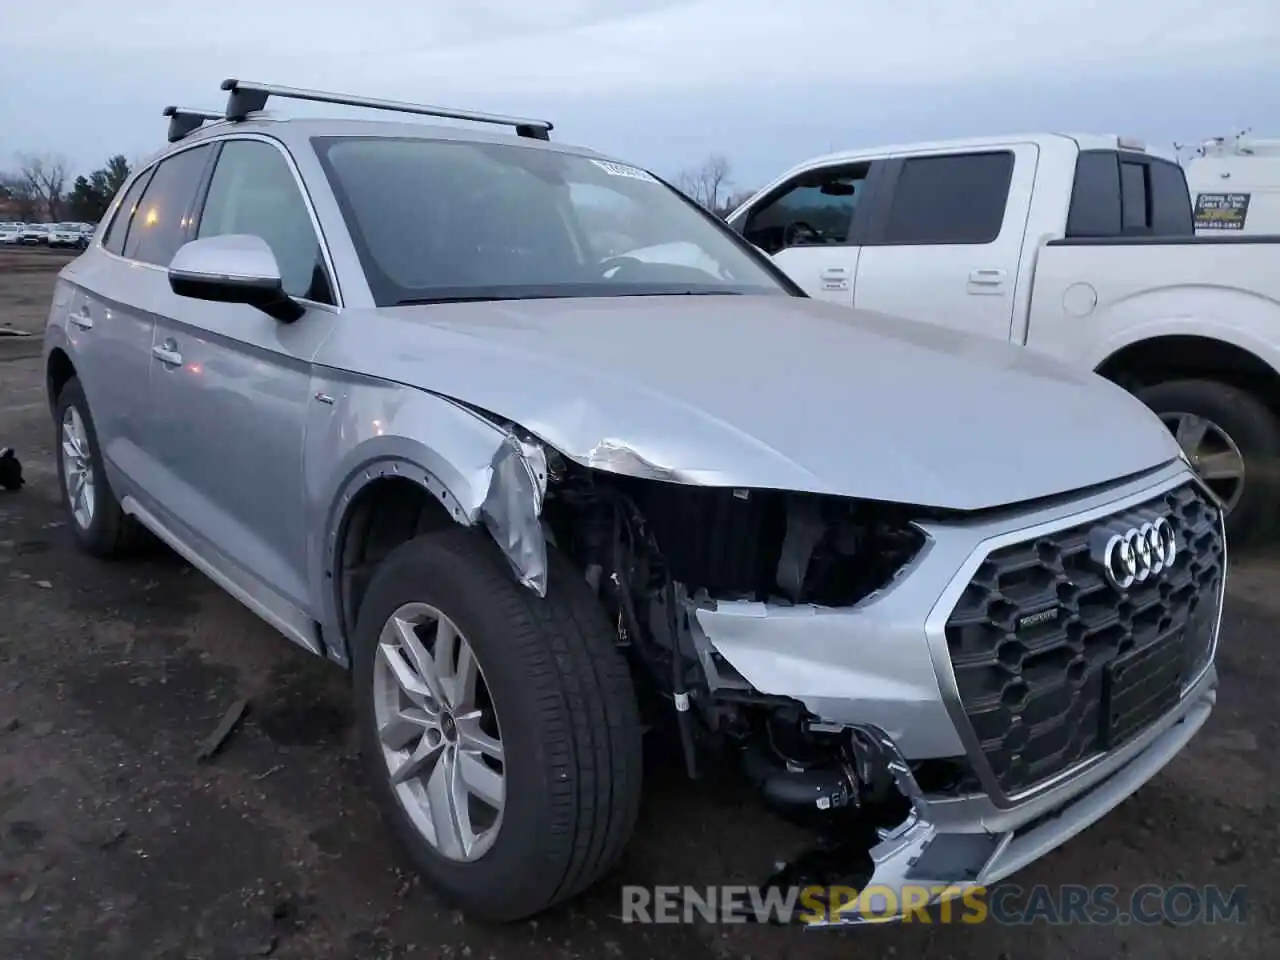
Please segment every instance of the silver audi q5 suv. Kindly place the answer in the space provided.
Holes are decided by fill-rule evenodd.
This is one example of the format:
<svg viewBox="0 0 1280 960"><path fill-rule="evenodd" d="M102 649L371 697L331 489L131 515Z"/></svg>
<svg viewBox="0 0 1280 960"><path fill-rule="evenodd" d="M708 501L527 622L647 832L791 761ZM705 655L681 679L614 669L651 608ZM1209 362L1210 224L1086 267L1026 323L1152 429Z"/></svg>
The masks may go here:
<svg viewBox="0 0 1280 960"><path fill-rule="evenodd" d="M1203 725L1216 697L1214 658L1227 567L1221 511L1157 418L1120 388L1021 348L807 298L759 251L646 170L549 139L549 123L227 80L224 112L169 108L170 144L128 180L87 251L60 274L45 337L48 392L60 442L59 472L75 537L103 558L157 536L295 643L350 670L369 785L425 879L478 918L525 918L586 889L614 864L633 830L642 791L642 735L667 738L694 777L711 770L741 779L771 810L814 831L823 875L861 884L988 885L1043 855L1105 814L1160 770ZM371 108L377 120L281 119L266 104L303 98ZM803 853L764 884L817 875Z"/></svg>

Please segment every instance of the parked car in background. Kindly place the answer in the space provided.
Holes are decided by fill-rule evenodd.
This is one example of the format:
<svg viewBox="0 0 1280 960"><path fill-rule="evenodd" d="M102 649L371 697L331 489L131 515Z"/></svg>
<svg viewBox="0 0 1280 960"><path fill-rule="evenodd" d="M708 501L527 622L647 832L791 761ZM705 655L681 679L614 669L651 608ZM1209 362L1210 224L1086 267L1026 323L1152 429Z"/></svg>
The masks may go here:
<svg viewBox="0 0 1280 960"><path fill-rule="evenodd" d="M84 245L83 227L80 223L63 222L50 225L47 234L47 244L52 248L68 248L83 249Z"/></svg>
<svg viewBox="0 0 1280 960"><path fill-rule="evenodd" d="M0 224L0 245L13 245L18 243L22 235L25 225L20 222L5 222Z"/></svg>
<svg viewBox="0 0 1280 960"><path fill-rule="evenodd" d="M59 273L43 344L61 490L72 536L91 555L118 556L149 529L297 645L350 668L363 764L389 822L427 882L478 918L523 919L584 891L619 859L638 818L645 729L682 754L689 774L734 769L773 811L845 845L819 848L831 883L946 889L993 883L1044 855L1113 809L1178 754L1210 715L1217 694L1214 658L1227 568L1221 510L1153 413L1107 380L1004 342L814 300L722 222L641 168L549 138L550 123L229 81L226 119L171 109L171 144L129 178L90 249ZM260 116L271 97L307 99L515 127L515 135L436 124Z"/></svg>
<svg viewBox="0 0 1280 960"><path fill-rule="evenodd" d="M23 226L18 242L23 245L47 245L50 225L42 223L28 223Z"/></svg>
<svg viewBox="0 0 1280 960"><path fill-rule="evenodd" d="M1176 160L1124 137L1039 134L926 143L843 152L809 160L776 178L729 216L731 225L763 250L815 299L922 320L1030 348L1100 374L1136 394L1161 417L1227 510L1229 536L1244 545L1275 534L1280 502L1280 237L1197 236L1186 178Z"/></svg>
<svg viewBox="0 0 1280 960"><path fill-rule="evenodd" d="M1196 231L1201 235L1235 236L1280 235L1280 138L1256 138L1240 136L1214 138L1201 144L1185 165L1186 173L1193 200Z"/></svg>

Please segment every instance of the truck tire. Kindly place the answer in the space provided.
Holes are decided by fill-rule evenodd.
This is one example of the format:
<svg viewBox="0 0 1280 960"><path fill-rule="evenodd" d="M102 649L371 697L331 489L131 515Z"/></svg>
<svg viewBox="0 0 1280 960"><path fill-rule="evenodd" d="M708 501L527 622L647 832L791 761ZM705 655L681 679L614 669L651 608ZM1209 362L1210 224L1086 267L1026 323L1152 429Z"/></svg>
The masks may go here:
<svg viewBox="0 0 1280 960"><path fill-rule="evenodd" d="M376 799L417 870L431 888L474 919L507 922L530 917L587 889L615 864L634 829L641 797L642 737L635 691L615 633L583 578L559 555L550 550L548 591L545 600L516 582L495 543L484 533L461 527L418 537L396 548L376 569L361 604L353 640L353 682L362 759ZM436 643L442 630L457 637L446 653ZM443 817L459 807L466 817ZM464 676L460 662L475 668Z"/></svg>
<svg viewBox="0 0 1280 960"><path fill-rule="evenodd" d="M1274 534L1280 504L1280 420L1253 394L1224 383L1206 380L1178 380L1153 385L1139 390L1136 395L1160 417L1176 436L1180 419L1187 416L1201 418L1209 423L1204 444L1197 450L1186 450L1196 466L1202 466L1208 456L1235 448L1243 460L1244 472L1236 494L1228 479L1206 476L1206 482L1228 505L1226 524L1229 543L1244 546L1256 545Z"/></svg>
<svg viewBox="0 0 1280 960"><path fill-rule="evenodd" d="M147 530L132 517L125 514L106 477L95 427L83 389L77 377L72 376L61 388L55 402L56 444L59 485L73 535L79 547L94 556L105 559L135 554L152 543Z"/></svg>

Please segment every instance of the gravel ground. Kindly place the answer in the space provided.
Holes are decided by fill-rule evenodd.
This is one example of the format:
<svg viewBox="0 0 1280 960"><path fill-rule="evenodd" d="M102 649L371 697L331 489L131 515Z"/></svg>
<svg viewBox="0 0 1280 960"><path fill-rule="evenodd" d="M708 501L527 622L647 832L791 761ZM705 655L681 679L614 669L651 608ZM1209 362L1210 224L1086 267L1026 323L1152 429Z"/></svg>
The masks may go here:
<svg viewBox="0 0 1280 960"><path fill-rule="evenodd" d="M1236 561L1224 626L1219 707L1190 749L1108 818L1015 878L1019 884L1213 884L1251 888L1246 923L1190 926L899 926L834 933L711 925L641 926L620 923L620 884L747 882L760 879L792 838L734 790L682 781L679 771L655 761L638 835L618 873L580 902L532 922L501 929L467 923L415 884L372 807L357 773L345 675L291 646L169 552L126 564L99 564L74 551L61 513L36 339L0 336L0 446L16 447L29 482L21 492L0 496L0 956L10 960L282 957L375 960L394 957L551 958L829 958L915 956L926 958L1272 958L1280 955L1275 896L1280 877L1275 694L1280 678L1273 649L1280 610L1280 562L1265 556ZM41 329L57 258L43 251L0 252L0 329ZM247 715L212 762L197 763L195 753L232 703L249 697Z"/></svg>

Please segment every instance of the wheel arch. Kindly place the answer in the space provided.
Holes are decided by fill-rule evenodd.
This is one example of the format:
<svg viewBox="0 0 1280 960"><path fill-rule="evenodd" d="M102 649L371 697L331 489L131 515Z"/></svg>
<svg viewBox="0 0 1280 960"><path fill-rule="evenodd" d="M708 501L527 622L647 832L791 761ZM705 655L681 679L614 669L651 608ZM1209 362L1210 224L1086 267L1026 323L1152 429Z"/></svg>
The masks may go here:
<svg viewBox="0 0 1280 960"><path fill-rule="evenodd" d="M46 362L45 368L46 382L46 395L51 411L55 408L58 396L67 382L77 375L77 371L68 353L59 345L50 350Z"/></svg>
<svg viewBox="0 0 1280 960"><path fill-rule="evenodd" d="M1115 350L1095 367L1095 372L1130 391L1170 380L1187 379L1208 379L1226 383L1255 395L1275 413L1280 416L1280 372L1253 350L1225 339L1178 332L1137 340Z"/></svg>
<svg viewBox="0 0 1280 960"><path fill-rule="evenodd" d="M517 437L510 429L437 397L418 393L410 406L431 417L411 418L418 423L435 423L434 442L402 434L387 433L369 437L355 447L329 475L340 479L320 486L329 490L312 501L322 506L310 549L314 592L319 604L318 618L329 658L350 665L349 639L372 567L391 549L413 537L455 525L482 528L504 552L518 581L544 596L546 584L546 547L541 528L541 509L546 481L546 457L540 446Z"/></svg>

